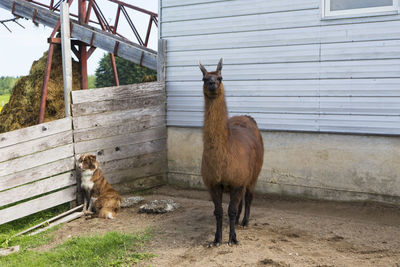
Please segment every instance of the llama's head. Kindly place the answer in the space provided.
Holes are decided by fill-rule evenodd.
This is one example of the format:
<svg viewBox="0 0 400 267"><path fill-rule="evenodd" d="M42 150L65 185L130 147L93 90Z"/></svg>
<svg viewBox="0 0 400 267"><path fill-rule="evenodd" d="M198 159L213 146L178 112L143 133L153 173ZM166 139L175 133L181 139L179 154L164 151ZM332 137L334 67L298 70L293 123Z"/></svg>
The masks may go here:
<svg viewBox="0 0 400 267"><path fill-rule="evenodd" d="M204 83L203 86L203 92L206 98L213 99L219 96L224 94L224 89L222 85L222 77L221 72L223 63L223 59L221 58L217 66L217 67L216 71L208 72L203 65L199 62L199 67L203 74L203 79L202 79Z"/></svg>

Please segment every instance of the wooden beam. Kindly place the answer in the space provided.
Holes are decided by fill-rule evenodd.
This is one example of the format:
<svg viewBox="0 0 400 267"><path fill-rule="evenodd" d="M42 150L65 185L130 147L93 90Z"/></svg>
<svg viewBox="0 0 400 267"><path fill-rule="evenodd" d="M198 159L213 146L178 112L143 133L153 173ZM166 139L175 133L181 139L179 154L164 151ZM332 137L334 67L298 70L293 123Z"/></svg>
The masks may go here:
<svg viewBox="0 0 400 267"><path fill-rule="evenodd" d="M47 226L43 228L41 228L29 234L29 236L35 235L47 230L49 230L48 229L60 224L69 222L78 218L79 218L85 214L82 212L74 212L71 214L67 215L64 217L58 220L51 223ZM79 206L80 207L83 205Z"/></svg>
<svg viewBox="0 0 400 267"><path fill-rule="evenodd" d="M60 15L61 29L61 38L62 58L63 70L64 92L65 117L71 117L71 102L72 80L72 61L71 50L70 29L69 10L69 6L67 2L62 2L61 5Z"/></svg>
<svg viewBox="0 0 400 267"><path fill-rule="evenodd" d="M22 231L15 235L15 236L19 236L23 234L33 230L45 224L47 224L53 221L63 217L82 208L83 208L83 204L76 207L58 215L47 220L43 222L29 228Z"/></svg>
<svg viewBox="0 0 400 267"><path fill-rule="evenodd" d="M151 69L156 70L157 68L157 52L134 43L123 38L108 32L106 32L88 25L80 25L76 20L71 20L72 26L72 30L71 37L75 38L87 44L90 44L93 37L93 46L100 48L110 53L114 53L115 45L118 41L119 45L118 53L116 55L140 65L142 54L143 56L142 65ZM58 14L23 0L0 0L0 7L1 7L10 11L13 9L13 3L15 2L14 14L23 17L30 19L33 19L34 10L37 10L35 20L36 22L53 28L56 26L59 16Z"/></svg>

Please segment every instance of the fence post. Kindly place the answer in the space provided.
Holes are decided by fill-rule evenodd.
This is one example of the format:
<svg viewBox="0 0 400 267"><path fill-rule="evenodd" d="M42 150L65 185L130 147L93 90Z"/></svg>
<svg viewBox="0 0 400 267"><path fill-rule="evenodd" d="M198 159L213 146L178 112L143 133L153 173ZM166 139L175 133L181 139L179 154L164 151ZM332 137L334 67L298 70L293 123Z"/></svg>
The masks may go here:
<svg viewBox="0 0 400 267"><path fill-rule="evenodd" d="M71 108L72 100L71 96L72 86L72 66L71 43L71 33L70 29L69 8L69 4L66 2L62 2L60 7L61 37L62 58L63 70L64 94L65 113L65 117L69 117L72 116ZM75 207L79 201L80 191L80 187L78 184L77 189L77 196L76 200L70 202L70 208ZM71 127L73 131L73 124L71 119ZM77 182L81 181L77 176ZM75 156L75 148L74 150L74 158Z"/></svg>
<svg viewBox="0 0 400 267"><path fill-rule="evenodd" d="M159 39L158 42L157 64L157 81L165 81L165 77L166 53L166 40L164 39Z"/></svg>
<svg viewBox="0 0 400 267"><path fill-rule="evenodd" d="M63 70L64 92L65 114L66 118L67 117L71 116L71 111L70 106L71 102L72 80L72 63L71 50L70 31L69 8L68 2L62 2L61 5L60 15L61 25L61 38L62 56Z"/></svg>

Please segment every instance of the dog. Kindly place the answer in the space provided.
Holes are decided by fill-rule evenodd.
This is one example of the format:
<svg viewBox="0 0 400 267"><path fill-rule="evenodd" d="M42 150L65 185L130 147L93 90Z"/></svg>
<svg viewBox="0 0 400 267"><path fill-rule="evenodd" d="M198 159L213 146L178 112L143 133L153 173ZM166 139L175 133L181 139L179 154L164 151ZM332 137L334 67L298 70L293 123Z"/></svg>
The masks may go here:
<svg viewBox="0 0 400 267"><path fill-rule="evenodd" d="M120 208L121 198L117 191L113 189L104 177L95 155L84 154L80 156L78 161L81 172L81 187L83 192L84 202L83 212L87 215L93 215L103 218L114 219Z"/></svg>

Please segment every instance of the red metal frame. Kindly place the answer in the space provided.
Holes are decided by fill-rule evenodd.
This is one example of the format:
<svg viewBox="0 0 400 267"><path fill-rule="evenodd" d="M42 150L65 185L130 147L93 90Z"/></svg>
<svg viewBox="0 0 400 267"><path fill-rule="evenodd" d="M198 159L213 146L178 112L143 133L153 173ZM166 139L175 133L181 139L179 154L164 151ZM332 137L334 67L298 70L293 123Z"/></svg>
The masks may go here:
<svg viewBox="0 0 400 267"><path fill-rule="evenodd" d="M128 39L117 32L121 11L128 23L138 43L143 46L147 47L153 23L158 27L158 14L118 0L106 0L118 5L114 26L109 25L99 6L97 5L96 0L78 0L78 14L69 14L73 17L78 18L79 23L84 24L92 23L99 26L103 30L119 36ZM60 21L58 21L49 39L49 49L44 78L41 101L39 119L39 123L43 123L46 104L48 84L50 76L54 46L55 43L61 43L55 36L60 27ZM87 66L87 61L88 59L96 48L93 45L93 39L90 44L86 44L82 42L72 42L71 50L76 55L79 60L82 77L82 89L88 89ZM127 8L149 15L150 17L144 42L130 17L126 9ZM24 0L46 8L52 11L59 11L60 4L64 0L58 0L56 4L54 0L50 0L49 5L33 0ZM117 86L119 85L119 81L114 54L110 53L111 64L112 66L115 84ZM90 20L90 16L93 10L98 21ZM68 3L71 7L73 0L68 0ZM116 46L114 53L118 50L118 46ZM79 49L78 49L73 45L78 45ZM87 1L89 5L85 5Z"/></svg>

